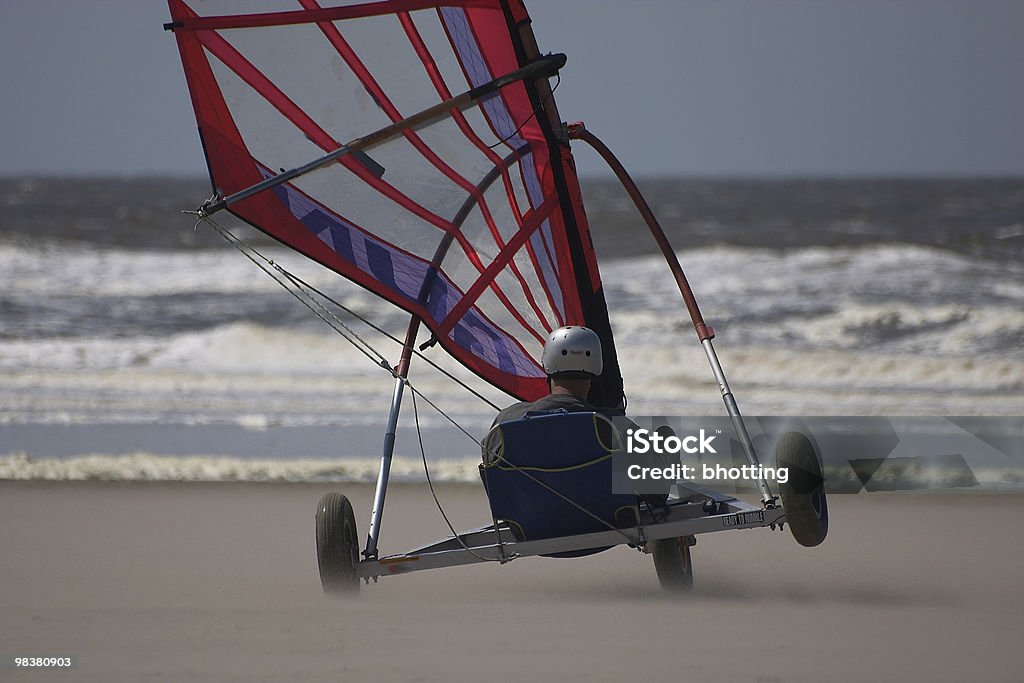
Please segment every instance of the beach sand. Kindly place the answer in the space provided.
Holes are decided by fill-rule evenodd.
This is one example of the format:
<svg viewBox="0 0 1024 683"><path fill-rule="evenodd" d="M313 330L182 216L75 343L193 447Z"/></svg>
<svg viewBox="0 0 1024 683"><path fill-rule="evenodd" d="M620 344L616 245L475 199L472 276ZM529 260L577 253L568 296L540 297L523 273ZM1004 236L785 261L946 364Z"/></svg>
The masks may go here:
<svg viewBox="0 0 1024 683"><path fill-rule="evenodd" d="M1024 582L1022 578L1024 495L867 494L831 497L832 529L824 546L805 550L786 533L757 530L702 535L694 551L696 585L692 594L676 598L660 591L650 557L622 547L581 560L522 558L506 566L487 564L384 578L354 599L329 599L322 594L316 566L313 515L319 495L334 488L350 495L364 534L373 488L359 484L0 482L0 655L77 655L75 671L0 671L3 680L105 681L192 680L212 681L357 680L404 681L571 681L682 680L774 682L795 681L1020 681L1024 664ZM382 552L399 552L447 532L424 484L399 484L390 490L381 539ZM438 492L455 525L471 528L489 517L478 486L448 484Z"/></svg>

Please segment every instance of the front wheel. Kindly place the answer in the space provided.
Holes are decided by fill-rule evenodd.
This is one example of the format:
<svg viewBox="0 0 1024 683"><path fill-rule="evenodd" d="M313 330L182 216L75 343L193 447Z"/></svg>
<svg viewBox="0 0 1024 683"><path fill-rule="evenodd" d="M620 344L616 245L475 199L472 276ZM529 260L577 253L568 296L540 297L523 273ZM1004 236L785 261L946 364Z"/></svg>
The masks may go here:
<svg viewBox="0 0 1024 683"><path fill-rule="evenodd" d="M695 543L695 538L691 536L678 537L653 540L652 551L656 571L661 587L667 591L679 593L691 590L693 585L693 570L690 547Z"/></svg>
<svg viewBox="0 0 1024 683"><path fill-rule="evenodd" d="M782 502L790 530L797 542L806 547L813 547L823 543L828 531L828 509L821 463L813 445L805 435L795 431L784 434L776 446L776 459L778 468L788 468L787 482L779 485Z"/></svg>
<svg viewBox="0 0 1024 683"><path fill-rule="evenodd" d="M320 577L324 592L333 595L355 594L359 592L360 583L355 569L358 562L359 544L354 513L350 501L344 496L334 491L324 495L318 503L315 517L317 553Z"/></svg>

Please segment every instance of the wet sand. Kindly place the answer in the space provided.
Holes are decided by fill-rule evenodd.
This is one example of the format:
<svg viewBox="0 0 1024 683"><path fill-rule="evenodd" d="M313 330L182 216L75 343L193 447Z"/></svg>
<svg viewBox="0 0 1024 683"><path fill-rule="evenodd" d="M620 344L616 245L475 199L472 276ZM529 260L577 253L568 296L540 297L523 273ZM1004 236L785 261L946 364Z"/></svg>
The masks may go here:
<svg viewBox="0 0 1024 683"><path fill-rule="evenodd" d="M0 482L0 655L77 655L75 671L0 672L3 680L108 681L184 680L227 681L337 680L422 681L621 681L626 680L791 681L1019 681L1024 664L1023 495L864 494L832 497L832 529L823 547L804 550L785 532L743 531L704 535L694 550L696 589L680 599L660 591L650 557L625 548L575 560L521 558L506 566L480 565L385 578L352 600L327 599L321 592L316 566L313 515L318 496L335 487L351 497L364 534L373 489L365 485L201 483ZM381 551L398 552L447 532L424 484L393 485L384 520ZM477 486L449 484L438 490L455 525L467 528L488 519L482 494Z"/></svg>

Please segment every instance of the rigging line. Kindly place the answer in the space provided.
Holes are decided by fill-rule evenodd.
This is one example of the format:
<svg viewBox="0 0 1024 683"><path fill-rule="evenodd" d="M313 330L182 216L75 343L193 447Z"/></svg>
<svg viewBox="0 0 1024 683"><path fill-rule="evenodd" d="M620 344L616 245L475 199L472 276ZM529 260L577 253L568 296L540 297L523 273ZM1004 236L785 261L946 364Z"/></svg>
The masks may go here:
<svg viewBox="0 0 1024 683"><path fill-rule="evenodd" d="M518 128L506 137L487 147L492 150L501 145L506 143L515 136L532 120L536 117L537 113L535 109L528 118L523 121ZM553 94L560 84L561 77L560 72L556 74L556 83L554 87L550 89L549 95L545 99L544 105L553 99Z"/></svg>
<svg viewBox="0 0 1024 683"><path fill-rule="evenodd" d="M437 508L456 541L469 553L481 561L494 562L501 562L501 559L484 557L472 550L455 530L436 494L429 471L419 420L416 397L417 392L413 389L412 399L416 431L426 479L428 486ZM492 521L497 531L497 522L492 515ZM499 536L499 553L500 551L500 534Z"/></svg>
<svg viewBox="0 0 1024 683"><path fill-rule="evenodd" d="M364 324L371 329L399 345L403 344L402 340L390 333L307 282L282 267L239 238L214 223L208 216L204 219L214 224L220 230L227 233L226 239L238 245L242 245L263 260L285 275L298 287L304 288L316 294L325 300ZM412 353L424 361L437 371L497 411L500 407L462 380L421 352L413 348ZM344 324L339 319L339 324Z"/></svg>
<svg viewBox="0 0 1024 683"><path fill-rule="evenodd" d="M409 382L408 378L402 378L405 385L413 392L414 396L418 395L429 405L436 411L444 417L477 445L480 445L480 439L468 431L453 418L443 410L435 403L413 385Z"/></svg>
<svg viewBox="0 0 1024 683"><path fill-rule="evenodd" d="M235 236L208 217L204 217L200 220L206 220L230 243L231 243L252 262L310 310L328 326L337 332L371 360L376 365L385 369L394 375L394 370L383 355L362 339L341 320L329 312L323 313L317 310L317 306L326 311L323 307L305 292L297 293L252 255L255 254L272 268L285 272L282 268L240 239Z"/></svg>
<svg viewBox="0 0 1024 683"><path fill-rule="evenodd" d="M254 258L253 253L292 281L300 283L352 315L361 321L397 342L397 339L317 290L307 285L300 279L218 224L209 217L201 217L196 226L205 220L211 224L225 239L231 243L258 267L308 308L332 329L337 332L371 360L375 365L388 371L394 378L398 375L383 355L349 328L345 323L328 311L327 315L334 319L343 329L337 327L315 309L314 305L326 311L308 292L302 291L301 285L296 284L296 289L303 292L301 297L266 267ZM468 431L444 410L409 382L407 378L402 379L414 394L420 397L477 445L481 440ZM478 396L471 388L463 384L428 359L425 359L443 373ZM493 406L491 402L481 398Z"/></svg>
<svg viewBox="0 0 1024 683"><path fill-rule="evenodd" d="M387 359L382 353L356 335L350 328L333 313L307 291L303 286L296 282L296 277L291 273L277 264L272 264L278 271L295 286L297 291L301 291L304 297L305 297L326 315L348 330L379 358L381 367L386 367L390 369Z"/></svg>
<svg viewBox="0 0 1024 683"><path fill-rule="evenodd" d="M404 344L400 339L370 321L358 313L346 307L314 286L310 285L294 274L288 273L290 279L298 286L306 288L362 322L373 330L399 345ZM500 407L473 388L421 352L413 348L412 353L429 364L434 369L463 388L477 398L495 410L500 410Z"/></svg>

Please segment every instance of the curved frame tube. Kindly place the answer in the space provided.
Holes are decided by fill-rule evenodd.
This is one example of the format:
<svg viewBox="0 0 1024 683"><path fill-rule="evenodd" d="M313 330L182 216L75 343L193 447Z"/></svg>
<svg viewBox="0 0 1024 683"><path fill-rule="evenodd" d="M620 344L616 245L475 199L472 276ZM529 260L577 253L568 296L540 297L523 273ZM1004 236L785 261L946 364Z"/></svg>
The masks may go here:
<svg viewBox="0 0 1024 683"><path fill-rule="evenodd" d="M613 171L636 206L665 258L674 277L691 318L694 328L704 350L721 391L724 402L749 464L759 468L760 463L734 397L712 343L714 331L703 319L698 305L677 257L659 223L633 180L619 161L605 144L580 123L568 125L569 138L581 140L591 146L605 161ZM762 502L766 508L775 507L777 499L772 493L765 478L759 478L756 482L761 495Z"/></svg>

